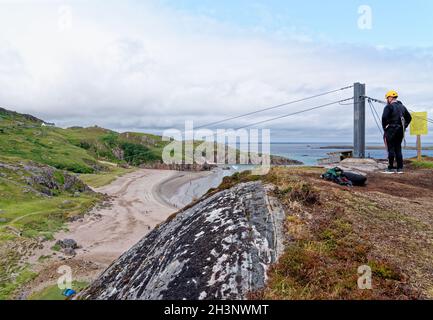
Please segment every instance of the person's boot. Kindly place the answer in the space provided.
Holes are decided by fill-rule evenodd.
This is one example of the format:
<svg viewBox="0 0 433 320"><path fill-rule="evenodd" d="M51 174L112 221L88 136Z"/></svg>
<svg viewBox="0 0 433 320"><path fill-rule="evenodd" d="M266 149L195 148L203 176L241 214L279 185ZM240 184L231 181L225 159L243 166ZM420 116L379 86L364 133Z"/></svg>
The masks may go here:
<svg viewBox="0 0 433 320"><path fill-rule="evenodd" d="M398 169L397 172L397 174L404 174L404 170L402 169Z"/></svg>
<svg viewBox="0 0 433 320"><path fill-rule="evenodd" d="M395 174L397 173L396 169L391 169L389 168L387 169L382 173L387 174Z"/></svg>

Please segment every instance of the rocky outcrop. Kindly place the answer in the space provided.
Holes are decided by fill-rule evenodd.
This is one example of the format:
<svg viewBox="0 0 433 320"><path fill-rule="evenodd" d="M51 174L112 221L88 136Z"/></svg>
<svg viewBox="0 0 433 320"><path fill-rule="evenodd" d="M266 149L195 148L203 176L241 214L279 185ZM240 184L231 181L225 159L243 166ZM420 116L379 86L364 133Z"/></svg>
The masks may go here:
<svg viewBox="0 0 433 320"><path fill-rule="evenodd" d="M36 166L26 166L26 170L31 174L31 178L29 180L29 184L33 185L43 193L49 195L53 195L56 191L65 191L73 193L80 192L86 192L90 190L86 184L85 184L75 176L68 173L57 170L51 167L38 165Z"/></svg>
<svg viewBox="0 0 433 320"><path fill-rule="evenodd" d="M119 147L114 147L112 150L112 152L116 159L123 161L124 159L124 151Z"/></svg>
<svg viewBox="0 0 433 320"><path fill-rule="evenodd" d="M49 166L43 165L31 161L27 162L19 162L11 164L0 162L0 168L5 172L2 172L2 178L7 179L16 183L20 182L26 185L25 190L43 194L43 195L52 196L58 192L65 191L73 194L77 194L83 192L91 192L90 188L74 175L67 172L61 171Z"/></svg>
<svg viewBox="0 0 433 320"><path fill-rule="evenodd" d="M201 299L245 299L248 293L263 288L266 281L266 273L268 266L277 260L283 249L283 222L285 215L277 200L268 196L266 188L259 181L242 184L214 195L179 213L157 228L116 261L87 289L80 294L79 299L123 299L134 300L149 299L153 300L182 299L192 300Z"/></svg>
<svg viewBox="0 0 433 320"><path fill-rule="evenodd" d="M0 108L0 115L2 115L19 119L21 119L41 124L46 122L38 118L28 114L23 114L13 111L5 109L1 107Z"/></svg>
<svg viewBox="0 0 433 320"><path fill-rule="evenodd" d="M300 165L303 165L303 162L296 160L286 158L281 156L277 156L271 155L271 165L280 166Z"/></svg>

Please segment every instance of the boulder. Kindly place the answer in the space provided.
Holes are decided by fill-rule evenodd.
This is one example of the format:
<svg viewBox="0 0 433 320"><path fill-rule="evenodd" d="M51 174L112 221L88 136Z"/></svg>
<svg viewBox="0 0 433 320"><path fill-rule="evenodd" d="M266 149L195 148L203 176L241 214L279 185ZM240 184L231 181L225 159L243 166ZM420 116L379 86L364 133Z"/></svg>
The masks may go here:
<svg viewBox="0 0 433 320"><path fill-rule="evenodd" d="M78 247L78 245L76 241L72 239L65 239L63 240L58 240L56 243L56 245L58 245L63 249L77 249Z"/></svg>
<svg viewBox="0 0 433 320"><path fill-rule="evenodd" d="M387 168L387 164L385 164L380 161L373 159L363 159L349 158L342 161L341 162L338 166L342 169L346 171L353 171L351 172L362 174L374 172L386 169Z"/></svg>
<svg viewBox="0 0 433 320"><path fill-rule="evenodd" d="M212 300L247 299L249 293L264 288L266 281L266 274L269 267L276 262L283 251L285 239L283 231L285 216L284 210L276 199L268 195L267 189L259 181L239 185L231 189L222 191L200 201L192 207L180 212L155 229L116 261L87 289L79 295L78 299L116 300L187 300L208 299Z"/></svg>

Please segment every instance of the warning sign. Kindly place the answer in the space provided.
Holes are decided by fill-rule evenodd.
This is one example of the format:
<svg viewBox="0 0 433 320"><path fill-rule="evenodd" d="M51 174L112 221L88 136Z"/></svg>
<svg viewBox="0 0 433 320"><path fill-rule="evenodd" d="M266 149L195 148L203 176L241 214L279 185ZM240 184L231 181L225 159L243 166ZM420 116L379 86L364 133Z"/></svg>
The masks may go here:
<svg viewBox="0 0 433 320"><path fill-rule="evenodd" d="M423 135L427 135L428 133L428 117L427 112L414 112L410 115L412 115L412 120L410 128L410 134L413 136Z"/></svg>

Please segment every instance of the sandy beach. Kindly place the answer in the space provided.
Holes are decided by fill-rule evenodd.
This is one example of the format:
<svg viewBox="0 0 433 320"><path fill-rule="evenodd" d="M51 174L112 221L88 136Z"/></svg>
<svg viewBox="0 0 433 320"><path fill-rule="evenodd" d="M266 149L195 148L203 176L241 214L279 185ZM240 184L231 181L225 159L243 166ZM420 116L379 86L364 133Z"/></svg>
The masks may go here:
<svg viewBox="0 0 433 320"><path fill-rule="evenodd" d="M63 265L71 266L75 278L90 281L96 277L115 260L171 215L188 204L194 199L200 197L211 188L217 186L229 171L218 170L209 172L184 172L161 170L141 169L119 178L109 185L94 190L110 196L111 200L109 205L95 208L82 219L67 224L67 231L63 231L56 234L55 241L45 242L44 248L34 253L33 263L41 256L49 255L53 252L51 248L57 240L72 239L76 241L79 246L74 257L67 257L59 253L52 259L36 266L39 275L28 290L34 292L54 283L58 277L57 270L58 266Z"/></svg>
<svg viewBox="0 0 433 320"><path fill-rule="evenodd" d="M125 251L136 243L156 226L177 210L162 200L160 196L155 193L156 188L162 181L166 181L178 173L170 171L146 170L139 170L122 177L107 186L94 190L114 198L108 208L96 209L82 221L77 221L68 225L69 232L58 233L56 239L74 239L82 248L77 250L76 258L88 260L98 264L107 265L117 258Z"/></svg>
<svg viewBox="0 0 433 320"><path fill-rule="evenodd" d="M145 236L159 224L165 221L169 216L188 204L191 198L202 195L209 189L205 186L207 181L202 181L203 178L213 178L216 174L212 172L184 172L142 169L126 175L118 179L109 185L94 190L100 193L106 194L113 198L110 206L102 209L97 208L83 220L76 221L68 225L69 231L57 234L56 239L74 239L82 248L78 249L76 258L88 260L103 265L108 265ZM193 189L184 194L183 192L189 188ZM179 190L184 190L180 196ZM176 203L172 199L177 199Z"/></svg>

